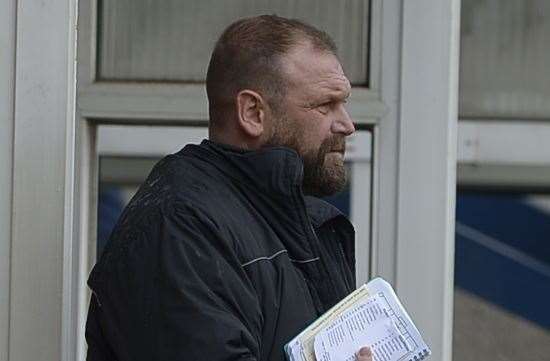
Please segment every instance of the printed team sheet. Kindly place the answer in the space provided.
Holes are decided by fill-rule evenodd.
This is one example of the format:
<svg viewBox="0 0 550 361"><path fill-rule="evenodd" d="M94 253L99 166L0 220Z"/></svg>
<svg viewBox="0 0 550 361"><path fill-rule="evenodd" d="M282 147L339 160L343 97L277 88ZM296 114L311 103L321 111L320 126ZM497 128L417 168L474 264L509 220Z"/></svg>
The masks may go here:
<svg viewBox="0 0 550 361"><path fill-rule="evenodd" d="M349 310L345 312L329 326L315 337L314 347L317 361L355 361L357 352L361 347L368 346L372 350L375 361L397 361L410 353L411 347L402 334L398 326L399 321L383 294L378 293L359 303Z"/></svg>

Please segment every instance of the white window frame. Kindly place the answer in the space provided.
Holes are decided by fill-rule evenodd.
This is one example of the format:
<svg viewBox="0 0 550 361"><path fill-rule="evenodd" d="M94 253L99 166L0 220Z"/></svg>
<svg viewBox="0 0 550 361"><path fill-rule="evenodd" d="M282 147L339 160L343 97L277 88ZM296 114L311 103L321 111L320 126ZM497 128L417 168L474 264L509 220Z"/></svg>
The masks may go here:
<svg viewBox="0 0 550 361"><path fill-rule="evenodd" d="M92 134L95 142L96 128L97 124L154 124L186 126L191 125L207 125L208 110L204 85L198 84L177 84L117 82L96 82L96 48L97 0L82 0L80 7L79 29L78 110L81 121ZM369 78L370 88L358 87L353 89L348 109L355 122L361 127L375 128L383 115L387 113L387 109L381 100L379 90L381 57L372 57L370 61ZM369 202L352 202L353 211L367 221L357 224L358 235L357 239L358 281L367 281L372 274L370 251L372 214ZM95 259L95 250L86 239L81 239L81 244L86 251L81 252L81 280L79 316L79 333L83 334L86 309L82 306L89 297L82 275L87 275ZM365 177L365 181L360 183L357 178L353 186L355 195L362 198L371 194L370 156L367 164L366 158L355 166L354 172ZM97 155L89 150L82 150L92 162L82 165L83 171L92 174L89 182L96 181L97 173ZM381 9L381 0L373 0L371 19L377 19ZM95 239L94 219L84 225L90 230L88 240ZM87 207L92 206L96 207L95 191L87 195ZM84 355L85 345L79 343L77 353L81 360ZM372 38L378 38L379 31L373 29ZM81 215L91 211L81 206ZM376 51L379 45L373 45L371 51ZM89 215L96 215L93 210ZM83 341L82 336L76 338Z"/></svg>
<svg viewBox="0 0 550 361"><path fill-rule="evenodd" d="M459 186L492 189L515 189L546 190L550 189L550 136L550 123L525 119L478 119L466 118L459 121L458 138L458 165L457 182Z"/></svg>

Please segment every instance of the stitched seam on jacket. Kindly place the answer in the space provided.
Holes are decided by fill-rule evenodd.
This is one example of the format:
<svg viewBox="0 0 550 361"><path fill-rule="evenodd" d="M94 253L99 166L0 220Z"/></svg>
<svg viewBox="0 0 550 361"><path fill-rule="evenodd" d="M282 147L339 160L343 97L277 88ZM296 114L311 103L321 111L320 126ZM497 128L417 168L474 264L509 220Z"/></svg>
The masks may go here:
<svg viewBox="0 0 550 361"><path fill-rule="evenodd" d="M298 263L302 263L300 264L312 262L320 260L320 257L317 257L312 259L306 260L299 260L291 259L290 258L291 262Z"/></svg>
<svg viewBox="0 0 550 361"><path fill-rule="evenodd" d="M244 267L248 266L259 261L266 260L271 260L280 255L284 253L288 253L289 252L285 249L284 249L277 252L270 256L259 257L244 263L240 265ZM289 257L290 261L296 263L307 263L319 260L321 258L317 257L312 259L306 260L298 260L292 259Z"/></svg>
<svg viewBox="0 0 550 361"><path fill-rule="evenodd" d="M247 262L244 263L240 266L244 267L262 260L271 260L277 256L283 253L286 253L287 251L288 250L284 249L277 252L270 256L260 257L257 258Z"/></svg>

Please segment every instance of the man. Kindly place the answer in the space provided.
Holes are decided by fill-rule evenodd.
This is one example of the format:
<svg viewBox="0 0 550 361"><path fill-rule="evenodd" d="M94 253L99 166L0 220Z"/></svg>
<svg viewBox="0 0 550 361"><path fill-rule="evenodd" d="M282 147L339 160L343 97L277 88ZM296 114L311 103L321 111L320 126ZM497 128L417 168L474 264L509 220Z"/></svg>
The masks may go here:
<svg viewBox="0 0 550 361"><path fill-rule="evenodd" d="M228 27L217 42L209 65L206 83L210 109L209 140L197 145L190 145L159 162L123 213L100 260L90 275L89 285L93 292L86 330L89 360L284 360L283 346L316 318L354 289L353 226L335 208L314 197L332 194L342 189L346 179L344 164L345 137L354 132L354 126L344 106L351 87L336 56L336 47L328 35L304 23L275 16L261 16L238 21ZM358 360L371 360L370 350L358 350Z"/></svg>

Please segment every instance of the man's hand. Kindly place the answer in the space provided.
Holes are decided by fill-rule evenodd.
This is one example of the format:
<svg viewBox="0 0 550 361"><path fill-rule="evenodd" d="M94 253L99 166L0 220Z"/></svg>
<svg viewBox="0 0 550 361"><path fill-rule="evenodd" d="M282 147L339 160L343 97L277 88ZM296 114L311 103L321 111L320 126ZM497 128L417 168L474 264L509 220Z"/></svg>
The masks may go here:
<svg viewBox="0 0 550 361"><path fill-rule="evenodd" d="M367 347L362 347L357 354L357 361L373 361L373 358L371 350Z"/></svg>

